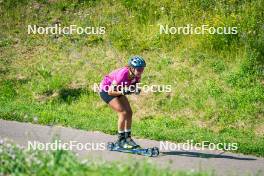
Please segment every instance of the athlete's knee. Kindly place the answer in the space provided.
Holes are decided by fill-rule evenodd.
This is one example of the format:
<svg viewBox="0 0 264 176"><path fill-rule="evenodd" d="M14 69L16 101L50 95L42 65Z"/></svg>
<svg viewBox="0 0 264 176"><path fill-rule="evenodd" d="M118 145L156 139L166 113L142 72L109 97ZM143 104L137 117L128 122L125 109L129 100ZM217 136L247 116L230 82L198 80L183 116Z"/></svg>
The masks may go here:
<svg viewBox="0 0 264 176"><path fill-rule="evenodd" d="M131 118L132 116L132 110L130 109L126 109L120 112L120 113L124 116Z"/></svg>

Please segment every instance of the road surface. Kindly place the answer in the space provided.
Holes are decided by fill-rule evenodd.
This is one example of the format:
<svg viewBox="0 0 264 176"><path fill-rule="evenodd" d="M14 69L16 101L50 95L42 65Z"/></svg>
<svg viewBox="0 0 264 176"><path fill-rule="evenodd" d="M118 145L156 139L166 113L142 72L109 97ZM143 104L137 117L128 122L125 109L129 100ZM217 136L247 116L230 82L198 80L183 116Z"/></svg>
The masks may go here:
<svg viewBox="0 0 264 176"><path fill-rule="evenodd" d="M20 145L27 147L31 144L33 145L34 141L44 144L37 146L42 147L46 144L54 142L54 138L61 140L59 143L64 144L68 144L72 143L73 149L81 159L85 158L94 160L117 161L115 160L124 161L131 159L135 160L136 159L140 160L145 159L157 165L157 167L168 167L173 170L196 171L208 171L213 172L217 175L264 175L264 158L257 157L248 155L236 154L220 151L214 151L206 149L202 150L185 150L174 147L182 144L167 143L171 148L171 150L165 149L166 142L162 141L157 141L145 139L135 139L135 141L144 147L152 147L154 146L161 147L161 153L159 157L152 158L136 155L114 152L112 152L105 150L105 144L110 141L114 141L117 137L99 132L92 132L57 126L44 126L36 124L2 120L0 118L0 138L7 138ZM77 146L77 144L79 147L79 151Z"/></svg>

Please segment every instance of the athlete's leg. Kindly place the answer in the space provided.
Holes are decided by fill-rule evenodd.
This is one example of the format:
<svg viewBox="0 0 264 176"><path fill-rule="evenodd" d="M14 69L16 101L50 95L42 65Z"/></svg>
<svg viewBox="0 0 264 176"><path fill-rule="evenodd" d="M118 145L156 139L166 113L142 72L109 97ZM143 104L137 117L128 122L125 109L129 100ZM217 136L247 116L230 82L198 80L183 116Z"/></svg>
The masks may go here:
<svg viewBox="0 0 264 176"><path fill-rule="evenodd" d="M118 116L118 131L124 131L126 127L127 119L131 119L132 115L132 113L131 109L127 108L126 100L127 100L125 96L120 96L122 97L117 97L113 99L109 102L109 106L115 111L117 112ZM130 121L130 125L131 127L131 123Z"/></svg>
<svg viewBox="0 0 264 176"><path fill-rule="evenodd" d="M122 96L121 95L120 100L124 106L127 113L127 115L125 121L125 128L123 129L128 130L132 129L131 128L132 120L132 110L129 102L126 96Z"/></svg>
<svg viewBox="0 0 264 176"><path fill-rule="evenodd" d="M126 127L126 123L127 119L131 118L132 114L131 115L131 110L127 109L126 107L127 107L126 103L122 97L124 97L125 96L121 96L119 97L113 98L108 104L113 110L117 112L118 116L118 139L115 144L116 145L122 148L126 147L125 146L126 140L126 133L125 131Z"/></svg>
<svg viewBox="0 0 264 176"><path fill-rule="evenodd" d="M126 110L127 114L126 118L125 119L125 143L126 148L136 148L141 147L136 143L135 143L133 139L131 137L131 132L132 116L132 110L128 100L126 96L122 96L121 98L120 96L120 99Z"/></svg>

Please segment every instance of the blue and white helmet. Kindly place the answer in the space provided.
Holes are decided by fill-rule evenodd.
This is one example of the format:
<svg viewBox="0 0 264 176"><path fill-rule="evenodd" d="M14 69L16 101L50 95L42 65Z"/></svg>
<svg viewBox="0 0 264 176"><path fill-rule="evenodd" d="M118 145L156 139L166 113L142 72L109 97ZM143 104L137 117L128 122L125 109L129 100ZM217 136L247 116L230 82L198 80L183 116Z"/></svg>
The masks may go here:
<svg viewBox="0 0 264 176"><path fill-rule="evenodd" d="M128 65L135 68L139 68L146 67L146 63L144 59L140 56L132 56L129 60Z"/></svg>

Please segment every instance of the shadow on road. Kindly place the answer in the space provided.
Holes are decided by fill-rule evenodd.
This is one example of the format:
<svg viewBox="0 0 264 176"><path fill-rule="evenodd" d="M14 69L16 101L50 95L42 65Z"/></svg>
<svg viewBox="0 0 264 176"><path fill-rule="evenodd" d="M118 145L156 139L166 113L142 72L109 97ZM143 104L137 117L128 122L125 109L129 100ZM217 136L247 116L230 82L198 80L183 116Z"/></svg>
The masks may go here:
<svg viewBox="0 0 264 176"><path fill-rule="evenodd" d="M256 160L255 158L251 158L237 157L228 155L216 154L212 154L196 152L182 151L172 151L168 152L161 152L162 155L173 155L189 157L207 158L222 158L227 159L244 160Z"/></svg>

